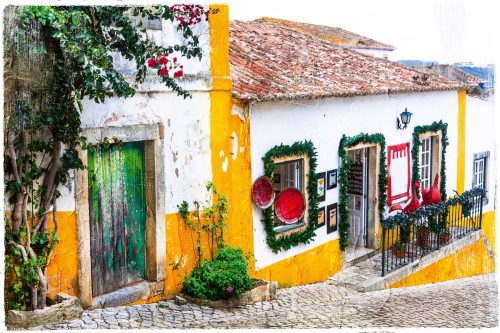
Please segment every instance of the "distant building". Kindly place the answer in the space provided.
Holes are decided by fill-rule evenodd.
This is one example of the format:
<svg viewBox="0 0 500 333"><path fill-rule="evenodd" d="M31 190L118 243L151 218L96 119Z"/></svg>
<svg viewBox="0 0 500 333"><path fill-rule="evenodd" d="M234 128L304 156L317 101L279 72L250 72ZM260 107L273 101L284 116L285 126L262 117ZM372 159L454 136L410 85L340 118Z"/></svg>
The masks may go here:
<svg viewBox="0 0 500 333"><path fill-rule="evenodd" d="M483 98L487 98L493 94L493 85L494 79L484 67L477 67L467 64L467 66L460 65L440 64L432 63L434 64L426 65L412 66L414 69L427 74L444 76L449 78L456 79L472 87L467 90L468 94ZM476 69L475 71L465 70L462 68L472 68ZM480 76L473 75L478 73ZM490 78L488 80L484 78Z"/></svg>
<svg viewBox="0 0 500 333"><path fill-rule="evenodd" d="M349 48L371 55L383 58L388 59L390 53L394 51L396 47L375 40L346 30L336 27L297 22L282 19L267 17L263 17L254 21L255 22L265 23L292 30L311 36L315 37Z"/></svg>

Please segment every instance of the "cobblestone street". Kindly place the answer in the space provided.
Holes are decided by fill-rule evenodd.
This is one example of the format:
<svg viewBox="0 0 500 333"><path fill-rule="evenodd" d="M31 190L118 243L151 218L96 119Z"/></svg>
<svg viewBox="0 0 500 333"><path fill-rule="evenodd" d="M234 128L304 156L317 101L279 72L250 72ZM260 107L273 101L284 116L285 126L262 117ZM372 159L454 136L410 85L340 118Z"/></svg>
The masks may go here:
<svg viewBox="0 0 500 333"><path fill-rule="evenodd" d="M227 310L191 305L176 305L173 300L159 303L93 310L84 312L82 320L75 320L65 324L47 325L45 329L114 328L287 328L392 327L491 327L497 326L498 318L497 285L493 274L416 287L395 289L361 293L333 285L328 281L309 285L277 290L279 299Z"/></svg>

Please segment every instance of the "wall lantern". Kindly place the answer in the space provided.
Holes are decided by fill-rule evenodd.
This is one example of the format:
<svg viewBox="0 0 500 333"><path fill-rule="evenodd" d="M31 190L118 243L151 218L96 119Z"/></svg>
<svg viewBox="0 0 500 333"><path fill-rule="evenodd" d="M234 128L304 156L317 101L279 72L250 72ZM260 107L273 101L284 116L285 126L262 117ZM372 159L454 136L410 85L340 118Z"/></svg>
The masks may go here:
<svg viewBox="0 0 500 333"><path fill-rule="evenodd" d="M407 108L405 108L405 111L400 114L400 118L397 118L397 128L402 130L407 128L407 126L410 122L412 114L411 112L407 111Z"/></svg>

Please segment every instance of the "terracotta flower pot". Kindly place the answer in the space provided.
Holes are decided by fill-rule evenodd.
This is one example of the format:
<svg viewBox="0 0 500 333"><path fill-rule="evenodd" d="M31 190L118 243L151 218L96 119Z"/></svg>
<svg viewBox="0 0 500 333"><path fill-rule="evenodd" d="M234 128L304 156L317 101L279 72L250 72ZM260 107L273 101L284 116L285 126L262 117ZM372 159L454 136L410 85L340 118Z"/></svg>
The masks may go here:
<svg viewBox="0 0 500 333"><path fill-rule="evenodd" d="M392 251L397 258L404 258L406 254L406 253L405 249L400 249L395 245L392 246Z"/></svg>
<svg viewBox="0 0 500 333"><path fill-rule="evenodd" d="M446 232L441 234L440 233L439 239L441 244L445 244L449 242L451 237L450 233Z"/></svg>
<svg viewBox="0 0 500 333"><path fill-rule="evenodd" d="M425 227L418 229L416 234L417 238L417 245L422 248L428 248L429 246L430 231L429 228Z"/></svg>

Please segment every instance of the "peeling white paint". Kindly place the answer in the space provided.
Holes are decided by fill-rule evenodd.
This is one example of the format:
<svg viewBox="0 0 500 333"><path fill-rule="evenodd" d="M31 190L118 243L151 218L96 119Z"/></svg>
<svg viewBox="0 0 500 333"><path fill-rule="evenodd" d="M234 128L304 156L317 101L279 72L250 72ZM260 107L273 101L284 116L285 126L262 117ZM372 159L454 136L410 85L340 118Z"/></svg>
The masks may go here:
<svg viewBox="0 0 500 333"><path fill-rule="evenodd" d="M229 162L227 157L225 157L223 162L222 165L222 170L225 174L227 172L228 164Z"/></svg>
<svg viewBox="0 0 500 333"><path fill-rule="evenodd" d="M235 104L233 104L232 110L231 114L234 115L238 116L242 121L245 121L245 118L247 113L245 109Z"/></svg>

